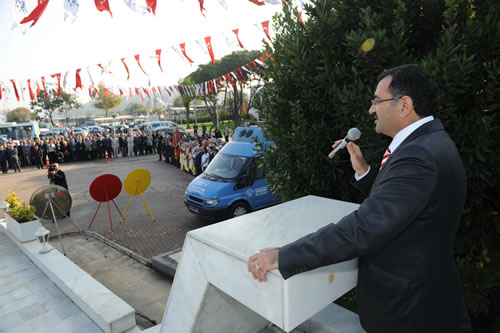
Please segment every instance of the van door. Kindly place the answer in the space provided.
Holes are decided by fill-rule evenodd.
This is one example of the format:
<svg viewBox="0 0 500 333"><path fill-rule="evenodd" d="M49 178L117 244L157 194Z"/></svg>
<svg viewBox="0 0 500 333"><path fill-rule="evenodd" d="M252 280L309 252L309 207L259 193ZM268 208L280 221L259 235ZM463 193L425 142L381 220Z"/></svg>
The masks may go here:
<svg viewBox="0 0 500 333"><path fill-rule="evenodd" d="M271 192L267 185L266 186L267 182L265 178L264 165L260 163L261 158L259 157L253 159L250 163L248 167L249 176L251 184L247 189L246 195L250 198L251 197L250 201L253 209L258 209L272 204L274 200Z"/></svg>

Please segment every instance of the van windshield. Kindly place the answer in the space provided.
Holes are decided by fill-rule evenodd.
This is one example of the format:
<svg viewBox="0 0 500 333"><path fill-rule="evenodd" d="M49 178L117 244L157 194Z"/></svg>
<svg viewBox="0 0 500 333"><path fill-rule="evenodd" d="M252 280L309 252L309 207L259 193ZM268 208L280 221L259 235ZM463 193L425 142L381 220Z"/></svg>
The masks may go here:
<svg viewBox="0 0 500 333"><path fill-rule="evenodd" d="M204 173L205 178L213 179L212 178L224 180L233 179L237 177L245 166L249 158L248 157L232 155L224 154L219 153L210 163Z"/></svg>

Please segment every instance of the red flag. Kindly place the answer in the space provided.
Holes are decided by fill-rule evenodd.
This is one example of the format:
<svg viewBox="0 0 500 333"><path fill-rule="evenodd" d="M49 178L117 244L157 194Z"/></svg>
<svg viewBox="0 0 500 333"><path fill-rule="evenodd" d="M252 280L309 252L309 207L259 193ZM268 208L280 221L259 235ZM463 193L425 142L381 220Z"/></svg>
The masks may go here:
<svg viewBox="0 0 500 333"><path fill-rule="evenodd" d="M2 99L2 95L3 89L2 85L0 83L0 101Z"/></svg>
<svg viewBox="0 0 500 333"><path fill-rule="evenodd" d="M247 81L245 76L241 68L238 68L238 70L240 74L241 78L242 76L243 83L247 83L245 82Z"/></svg>
<svg viewBox="0 0 500 333"><path fill-rule="evenodd" d="M143 88L144 93L145 92L149 99L151 99L151 97L149 91L145 88Z"/></svg>
<svg viewBox="0 0 500 333"><path fill-rule="evenodd" d="M210 55L211 56L212 64L214 64L215 63L214 58L214 54L211 41L211 36L208 36L204 38Z"/></svg>
<svg viewBox="0 0 500 333"><path fill-rule="evenodd" d="M159 49L155 51L156 53L157 58L159 67L160 67L160 69L163 73L163 70L161 64L161 49Z"/></svg>
<svg viewBox="0 0 500 333"><path fill-rule="evenodd" d="M258 67L255 61L250 62L253 64L256 69L258 69Z"/></svg>
<svg viewBox="0 0 500 333"><path fill-rule="evenodd" d="M76 85L74 89L76 91L77 88L83 89L82 82L81 83L81 78L80 74L81 70L80 68L76 70Z"/></svg>
<svg viewBox="0 0 500 333"><path fill-rule="evenodd" d="M269 58L273 61L275 61L273 57L272 57L267 53L266 53L263 55Z"/></svg>
<svg viewBox="0 0 500 333"><path fill-rule="evenodd" d="M239 31L239 29L234 29L232 30L235 35L236 35L239 45L241 48L246 50L244 46L242 44L240 40L238 35Z"/></svg>
<svg viewBox="0 0 500 333"><path fill-rule="evenodd" d="M40 88L38 82L36 82L36 86L37 88L36 92L36 96L39 96L40 90Z"/></svg>
<svg viewBox="0 0 500 333"><path fill-rule="evenodd" d="M200 10L203 16L205 17L205 13L204 15L203 11L206 10L203 6L204 2L204 0L199 0L200 8Z"/></svg>
<svg viewBox="0 0 500 333"><path fill-rule="evenodd" d="M152 92L154 97L156 97L156 88L154 87L152 87Z"/></svg>
<svg viewBox="0 0 500 333"><path fill-rule="evenodd" d="M51 75L51 77L56 78L57 78L58 83L57 96L60 96L61 92L61 86L60 82L61 78L61 73L56 74Z"/></svg>
<svg viewBox="0 0 500 333"><path fill-rule="evenodd" d="M103 87L104 95L104 97L107 97L109 95L113 96L114 94L114 93L110 91L110 90L105 87Z"/></svg>
<svg viewBox="0 0 500 333"><path fill-rule="evenodd" d="M46 89L45 78L43 75L41 78L43 89L44 87L45 97L46 95L46 100L49 101L49 97Z"/></svg>
<svg viewBox="0 0 500 333"><path fill-rule="evenodd" d="M162 87L158 86L157 85L157 89L161 97L163 97L162 92L161 94L161 89L160 88Z"/></svg>
<svg viewBox="0 0 500 333"><path fill-rule="evenodd" d="M304 24L302 13L302 11L300 11L298 12L299 18L299 20Z"/></svg>
<svg viewBox="0 0 500 333"><path fill-rule="evenodd" d="M181 50L183 54L190 63L191 64L192 64L195 62L189 58L186 53L185 44L187 43L182 43L178 45L181 47Z"/></svg>
<svg viewBox="0 0 500 333"><path fill-rule="evenodd" d="M124 65L128 75L127 80L129 80L130 76L129 70L127 65L126 64L124 60L126 58L121 58L121 60Z"/></svg>
<svg viewBox="0 0 500 333"><path fill-rule="evenodd" d="M132 97L132 88L129 88L129 96L131 100Z"/></svg>
<svg viewBox="0 0 500 333"><path fill-rule="evenodd" d="M13 85L16 97L18 102L20 101L20 99L18 91L16 86L15 81L16 80L12 79L10 80Z"/></svg>
<svg viewBox="0 0 500 333"><path fill-rule="evenodd" d="M148 8L148 12L152 12L154 16L155 14L157 2L157 0L146 0L146 3Z"/></svg>
<svg viewBox="0 0 500 333"><path fill-rule="evenodd" d="M266 4L262 1L258 0L248 0L251 2L259 6L262 6Z"/></svg>
<svg viewBox="0 0 500 333"><path fill-rule="evenodd" d="M271 44L273 44L273 42L269 34L269 20L267 21L265 21L261 23L265 33L268 39L270 40Z"/></svg>
<svg viewBox="0 0 500 333"><path fill-rule="evenodd" d="M92 97L92 87L89 87L88 89L89 91L89 95L91 99Z"/></svg>
<svg viewBox="0 0 500 333"><path fill-rule="evenodd" d="M140 68L147 77L149 75L145 72L140 63L140 55L136 55L134 56Z"/></svg>
<svg viewBox="0 0 500 333"><path fill-rule="evenodd" d="M97 10L102 11L106 11L110 13L111 17L112 17L112 12L111 12L108 0L93 0L95 1L95 5L97 9Z"/></svg>
<svg viewBox="0 0 500 333"><path fill-rule="evenodd" d="M33 21L30 27L34 26L40 18L43 13L45 10L48 4L49 0L38 0L38 4L29 15L22 19L21 24L27 23L31 21Z"/></svg>
<svg viewBox="0 0 500 333"><path fill-rule="evenodd" d="M119 89L120 95L123 96L124 94L122 89Z"/></svg>
<svg viewBox="0 0 500 333"><path fill-rule="evenodd" d="M28 86L29 90L30 98L32 101L36 98L32 89L31 82L31 80L29 79L26 81L28 82ZM1 95L1 90L0 92ZM0 88L1 89L1 86Z"/></svg>

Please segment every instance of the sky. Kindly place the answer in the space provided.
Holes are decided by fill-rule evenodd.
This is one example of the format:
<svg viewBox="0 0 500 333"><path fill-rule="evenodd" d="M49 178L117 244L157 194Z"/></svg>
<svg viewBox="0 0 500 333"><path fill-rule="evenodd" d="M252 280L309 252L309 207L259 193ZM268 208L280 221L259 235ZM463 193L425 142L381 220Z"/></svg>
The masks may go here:
<svg viewBox="0 0 500 333"><path fill-rule="evenodd" d="M64 22L64 0L51 0L39 21L24 34L17 28L11 29L14 24L13 6L16 0L0 0L0 80L12 90L11 79L21 82L39 79L44 75L48 81L51 74L60 73L64 75L68 71L68 87L75 87L75 69L82 68L83 86L90 85L90 79L86 71L87 66L94 81L102 81L112 86L129 87L154 85L171 86L196 69L196 64L205 64L211 61L203 38L211 35L215 58L219 59L224 55L241 49L232 30L238 27L240 40L247 49L263 49L262 40L266 38L260 23L269 19L272 27L272 16L277 12L281 12L281 5L270 5L258 6L246 0L204 0L205 17L201 14L198 0L158 0L155 17L151 14L139 15L127 7L124 0L109 0L113 18L106 12L97 11L93 0L80 0L80 14L75 23ZM0 101L0 110L28 105L29 95L25 93L25 102L18 103L12 91L8 98L3 97ZM173 50L172 46L179 50L179 43L186 42L186 54L195 61L194 66ZM162 49L162 73L154 56L156 49ZM36 6L36 0L26 0L28 13ZM140 54L141 64L148 76L141 71L134 58L136 54ZM121 60L124 56L130 71L129 81ZM110 64L106 72L97 67L99 63L105 65ZM81 92L83 102L88 93ZM225 3L226 9L220 3Z"/></svg>

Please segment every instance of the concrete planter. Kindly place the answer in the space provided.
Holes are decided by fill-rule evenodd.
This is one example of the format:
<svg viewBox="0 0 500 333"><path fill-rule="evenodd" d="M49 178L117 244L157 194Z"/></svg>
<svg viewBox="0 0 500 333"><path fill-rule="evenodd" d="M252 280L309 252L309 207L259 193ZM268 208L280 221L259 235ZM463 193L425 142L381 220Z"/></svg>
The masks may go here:
<svg viewBox="0 0 500 333"><path fill-rule="evenodd" d="M5 214L5 219L7 223L7 229L10 233L16 237L16 239L22 243L34 240L36 240L35 233L40 226L39 220L35 220L27 222L19 223L8 214Z"/></svg>

